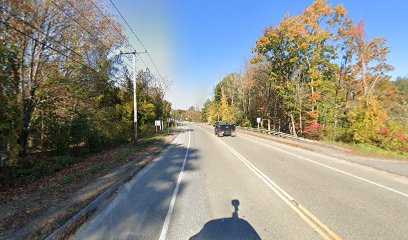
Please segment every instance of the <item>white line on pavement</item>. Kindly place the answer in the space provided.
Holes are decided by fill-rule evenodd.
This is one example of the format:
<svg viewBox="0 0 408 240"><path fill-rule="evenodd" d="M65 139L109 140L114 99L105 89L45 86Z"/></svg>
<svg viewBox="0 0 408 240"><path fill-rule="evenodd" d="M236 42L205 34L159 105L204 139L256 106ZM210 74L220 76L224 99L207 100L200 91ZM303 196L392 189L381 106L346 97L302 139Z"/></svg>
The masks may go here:
<svg viewBox="0 0 408 240"><path fill-rule="evenodd" d="M268 177L251 163L234 149L224 142L218 139L224 146L236 156L256 175L274 192L304 220L310 226L325 240L333 239L340 240L341 238L333 231L319 220L307 210L296 201L286 192Z"/></svg>
<svg viewBox="0 0 408 240"><path fill-rule="evenodd" d="M344 171L313 160L308 158L303 157L301 156L279 148L252 139L247 137L240 136L243 138L254 142L274 149L299 158L307 161L327 168L332 170L349 176L360 180L374 185L379 187L393 192L401 195L408 198L408 194L405 193L389 187L383 185L369 180L355 175Z"/></svg>
<svg viewBox="0 0 408 240"><path fill-rule="evenodd" d="M174 190L170 204L166 217L165 222L164 222L160 236L159 240L165 240L168 230L170 222L172 216L177 195L179 188L183 175L183 173L188 155L190 144L190 131L189 129L188 139L188 143L186 151L181 169L180 173L179 174L176 186Z"/></svg>

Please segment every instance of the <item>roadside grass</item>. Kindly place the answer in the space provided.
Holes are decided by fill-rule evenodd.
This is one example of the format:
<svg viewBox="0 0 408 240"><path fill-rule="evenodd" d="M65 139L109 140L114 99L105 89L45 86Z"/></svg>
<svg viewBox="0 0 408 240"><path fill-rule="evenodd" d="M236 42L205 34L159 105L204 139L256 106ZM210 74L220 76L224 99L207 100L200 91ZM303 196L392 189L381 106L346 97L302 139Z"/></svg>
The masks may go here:
<svg viewBox="0 0 408 240"><path fill-rule="evenodd" d="M363 152L371 154L379 155L379 156L392 158L404 160L408 160L408 153L398 152L390 150L389 150L375 146L366 144L347 144L350 146L355 149L360 150Z"/></svg>
<svg viewBox="0 0 408 240"><path fill-rule="evenodd" d="M386 158L400 160L408 160L408 153L402 152L397 152L392 150L386 149L376 146L367 144L347 143L339 141L324 140L320 140L319 142L341 147L352 150L357 154L369 155L382 158Z"/></svg>
<svg viewBox="0 0 408 240"><path fill-rule="evenodd" d="M360 153L366 155L370 155L382 158L386 158L400 160L408 160L408 153L398 152L386 149L376 146L368 144L356 143L348 143L332 141L324 141L324 142L346 148L356 151L356 153Z"/></svg>

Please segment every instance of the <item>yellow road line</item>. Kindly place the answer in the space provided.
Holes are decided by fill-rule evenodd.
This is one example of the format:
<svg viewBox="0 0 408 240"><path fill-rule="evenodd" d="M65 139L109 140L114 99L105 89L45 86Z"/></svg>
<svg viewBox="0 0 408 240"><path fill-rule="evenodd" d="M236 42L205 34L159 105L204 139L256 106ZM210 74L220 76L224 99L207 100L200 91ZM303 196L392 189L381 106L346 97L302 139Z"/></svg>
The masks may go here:
<svg viewBox="0 0 408 240"><path fill-rule="evenodd" d="M332 230L323 223L309 211L300 204L292 197L262 172L251 163L244 157L234 149L224 142L219 138L215 138L239 159L252 171L270 188L287 204L311 227L325 240L341 240L341 238ZM207 130L202 129L208 134L209 134Z"/></svg>

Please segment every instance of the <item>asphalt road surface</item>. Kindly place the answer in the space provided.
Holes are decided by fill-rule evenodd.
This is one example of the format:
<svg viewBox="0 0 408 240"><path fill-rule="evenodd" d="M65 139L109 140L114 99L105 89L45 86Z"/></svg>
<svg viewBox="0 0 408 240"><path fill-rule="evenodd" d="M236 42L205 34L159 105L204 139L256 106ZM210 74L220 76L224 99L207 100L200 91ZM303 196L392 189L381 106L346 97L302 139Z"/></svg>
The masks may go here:
<svg viewBox="0 0 408 240"><path fill-rule="evenodd" d="M158 158L124 186L105 208L96 213L94 217L84 224L72 238L79 239L408 239L408 178L376 170L368 167L271 141L239 133L236 137L215 137L211 126L191 124L185 124L183 132L175 139L174 144L162 153Z"/></svg>

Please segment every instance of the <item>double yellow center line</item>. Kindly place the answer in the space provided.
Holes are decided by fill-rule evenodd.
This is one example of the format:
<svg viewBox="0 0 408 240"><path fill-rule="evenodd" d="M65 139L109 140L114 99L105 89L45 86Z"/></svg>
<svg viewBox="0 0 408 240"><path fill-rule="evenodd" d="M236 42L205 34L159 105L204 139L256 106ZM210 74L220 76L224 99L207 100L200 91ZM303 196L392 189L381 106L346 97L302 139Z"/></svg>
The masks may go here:
<svg viewBox="0 0 408 240"><path fill-rule="evenodd" d="M311 227L324 239L329 240L342 240L337 234L324 224L316 217L293 198L273 181L263 173L238 152L227 144L218 138L216 138L223 146L231 152L249 168L253 172L274 192L288 205ZM205 129L204 131L208 133Z"/></svg>

